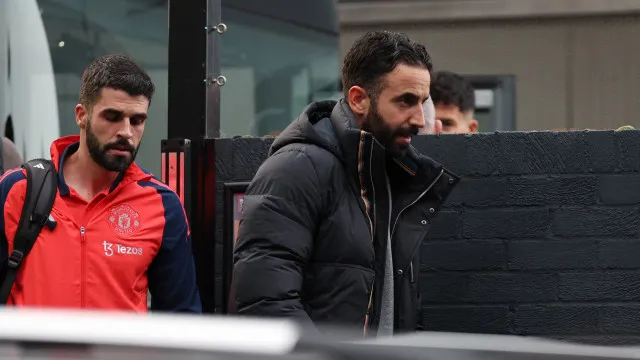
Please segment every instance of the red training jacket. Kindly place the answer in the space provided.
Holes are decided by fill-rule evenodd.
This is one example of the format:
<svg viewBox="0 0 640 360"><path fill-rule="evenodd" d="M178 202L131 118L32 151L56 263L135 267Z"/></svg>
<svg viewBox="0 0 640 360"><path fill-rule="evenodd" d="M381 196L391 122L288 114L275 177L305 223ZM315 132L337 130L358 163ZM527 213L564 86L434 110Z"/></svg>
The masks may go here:
<svg viewBox="0 0 640 360"><path fill-rule="evenodd" d="M201 305L195 279L195 271L188 225L182 204L175 192L133 163L107 190L99 194L88 203L65 183L62 168L64 159L79 148L79 135L59 138L51 145L51 157L58 171L58 191L51 214L58 225L51 231L45 226L30 252L23 260L8 302L16 306L68 308L84 308L147 311L147 291L152 293L152 310L190 312L201 312ZM0 225L4 231L0 234L0 269L6 267L8 254L13 250L13 241L19 221L26 191L26 170L14 169L4 174L0 180L0 203L3 207Z"/></svg>

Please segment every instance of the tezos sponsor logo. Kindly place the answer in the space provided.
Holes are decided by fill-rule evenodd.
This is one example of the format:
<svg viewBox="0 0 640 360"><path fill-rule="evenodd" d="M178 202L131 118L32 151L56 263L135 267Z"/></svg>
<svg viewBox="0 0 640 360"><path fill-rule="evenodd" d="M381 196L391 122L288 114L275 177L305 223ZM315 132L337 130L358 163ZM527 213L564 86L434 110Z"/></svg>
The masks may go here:
<svg viewBox="0 0 640 360"><path fill-rule="evenodd" d="M106 256L113 256L114 254L133 255L143 255L143 249L139 247L126 246L121 244L114 243L110 243L106 241L103 242L104 251Z"/></svg>

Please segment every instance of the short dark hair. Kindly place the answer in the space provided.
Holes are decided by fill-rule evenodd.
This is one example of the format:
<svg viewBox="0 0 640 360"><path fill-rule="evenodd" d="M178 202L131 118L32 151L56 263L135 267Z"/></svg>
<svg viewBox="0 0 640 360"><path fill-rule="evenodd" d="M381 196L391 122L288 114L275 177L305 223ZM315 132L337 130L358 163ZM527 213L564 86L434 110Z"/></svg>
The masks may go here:
<svg viewBox="0 0 640 360"><path fill-rule="evenodd" d="M434 105L442 104L443 105L453 105L458 107L462 113L475 109L475 96L474 89L470 82L460 75L449 71L439 71L433 76L430 88L430 92Z"/></svg>
<svg viewBox="0 0 640 360"><path fill-rule="evenodd" d="M432 60L425 47L409 38L406 34L387 31L373 31L367 33L355 41L351 48L345 56L342 71L342 83L345 99L348 95L349 89L354 86L359 86L365 89L373 98L377 98L382 88L382 81L384 76L392 71L400 64L423 67L431 72L433 68Z"/></svg>
<svg viewBox="0 0 640 360"><path fill-rule="evenodd" d="M130 96L136 96L143 95L150 101L155 91L155 87L150 77L145 70L141 67L131 58L125 55L117 54L109 54L93 60L83 72L79 98L80 103L90 109L97 101L103 88L110 88L127 92Z"/></svg>

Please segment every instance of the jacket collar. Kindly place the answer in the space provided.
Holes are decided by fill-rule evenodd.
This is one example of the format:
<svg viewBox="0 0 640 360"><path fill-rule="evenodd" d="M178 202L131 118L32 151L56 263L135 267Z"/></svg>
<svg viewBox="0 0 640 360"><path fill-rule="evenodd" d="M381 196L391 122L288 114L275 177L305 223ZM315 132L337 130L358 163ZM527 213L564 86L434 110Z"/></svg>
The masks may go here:
<svg viewBox="0 0 640 360"><path fill-rule="evenodd" d="M50 154L58 175L58 188L61 195L64 196L68 195L70 191L69 187L65 181L63 172L64 162L67 157L77 151L79 147L79 143L80 139L79 135L70 135L58 139L53 142L50 149ZM124 171L119 174L114 181L109 190L110 193L120 186L123 186L134 181L146 179L153 176L143 170L134 162Z"/></svg>
<svg viewBox="0 0 640 360"><path fill-rule="evenodd" d="M338 136L341 147L343 158L350 174L358 177L358 182L362 182L360 178L368 176L373 179L384 177L388 169L390 173L400 171L407 176L402 176L404 190L411 192L419 192L425 189L437 179L444 170L455 182L459 180L458 176L447 170L443 166L432 159L418 152L413 146L409 147L404 157L400 159L396 158L389 159L383 146L375 139L371 133L361 130L357 124L355 116L345 101L341 99L336 104L331 114L331 120ZM437 186L434 190L438 190Z"/></svg>

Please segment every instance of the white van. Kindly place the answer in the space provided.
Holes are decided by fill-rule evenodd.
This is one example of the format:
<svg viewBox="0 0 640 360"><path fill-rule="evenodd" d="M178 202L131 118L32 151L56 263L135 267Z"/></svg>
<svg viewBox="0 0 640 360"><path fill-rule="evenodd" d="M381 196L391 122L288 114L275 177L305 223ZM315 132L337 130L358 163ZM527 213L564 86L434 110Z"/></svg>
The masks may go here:
<svg viewBox="0 0 640 360"><path fill-rule="evenodd" d="M59 136L60 129L59 122L58 104L53 67L44 27L36 0L0 0L0 49L7 49L0 52L0 132L15 143L19 153L26 159L50 157L49 150L51 142Z"/></svg>

